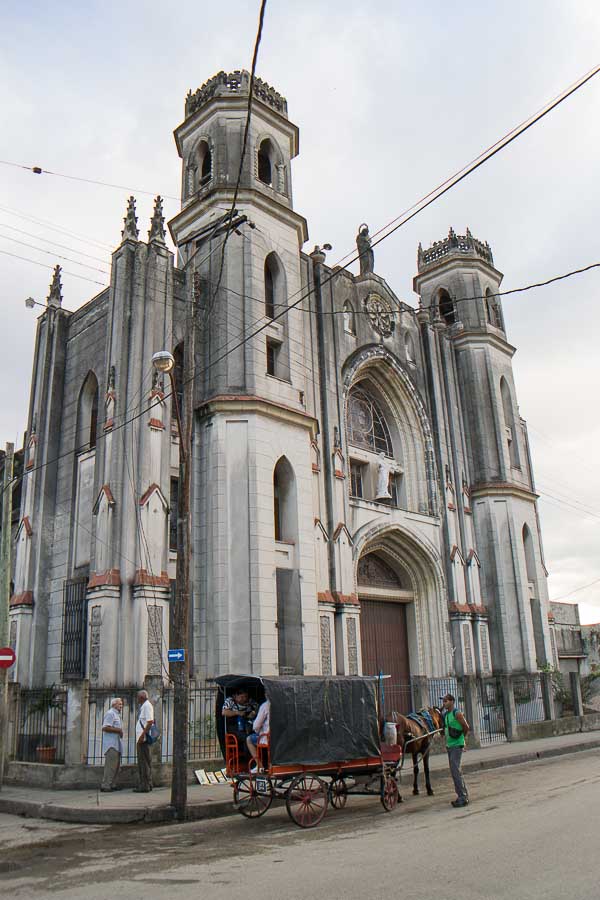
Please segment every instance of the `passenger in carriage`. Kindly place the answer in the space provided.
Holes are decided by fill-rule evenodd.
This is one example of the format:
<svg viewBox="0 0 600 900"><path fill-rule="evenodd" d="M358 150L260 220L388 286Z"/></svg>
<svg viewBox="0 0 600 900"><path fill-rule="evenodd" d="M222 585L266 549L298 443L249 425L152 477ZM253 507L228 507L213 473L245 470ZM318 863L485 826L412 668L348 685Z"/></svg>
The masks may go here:
<svg viewBox="0 0 600 900"><path fill-rule="evenodd" d="M265 700L260 707L254 721L252 733L247 737L247 747L253 759L250 764L250 772L258 771L258 751L260 747L268 745L268 737L270 733L270 701Z"/></svg>
<svg viewBox="0 0 600 900"><path fill-rule="evenodd" d="M259 707L257 702L249 696L248 689L241 687L233 689L232 696L226 698L222 708L222 714L225 719L226 732L236 734L240 742L245 745L247 736L252 729L252 724L256 717Z"/></svg>

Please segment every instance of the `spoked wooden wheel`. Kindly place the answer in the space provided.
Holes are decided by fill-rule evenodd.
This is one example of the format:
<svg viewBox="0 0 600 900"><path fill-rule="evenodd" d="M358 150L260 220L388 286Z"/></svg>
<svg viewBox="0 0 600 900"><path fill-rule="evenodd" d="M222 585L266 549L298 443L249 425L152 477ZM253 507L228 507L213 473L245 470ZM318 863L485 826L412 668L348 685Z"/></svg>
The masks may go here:
<svg viewBox="0 0 600 900"><path fill-rule="evenodd" d="M329 790L329 798L332 805L335 809L340 809L344 808L347 802L347 798L348 792L346 783L343 778L332 780Z"/></svg>
<svg viewBox="0 0 600 900"><path fill-rule="evenodd" d="M328 804L328 789L326 783L318 777L311 775L298 775L292 782L286 794L286 805L288 813L293 822L301 827L306 828L314 827L321 822L326 812Z"/></svg>
<svg viewBox="0 0 600 900"><path fill-rule="evenodd" d="M381 791L381 802L385 810L389 812L396 808L399 801L399 790L397 781L395 777L391 775L382 776Z"/></svg>
<svg viewBox="0 0 600 900"><path fill-rule="evenodd" d="M252 777L245 777L237 780L234 787L234 803L241 814L250 818L260 817L268 810L272 803L273 799L273 789L270 780L266 779L258 779L259 783L262 781L266 789L257 790L257 779Z"/></svg>

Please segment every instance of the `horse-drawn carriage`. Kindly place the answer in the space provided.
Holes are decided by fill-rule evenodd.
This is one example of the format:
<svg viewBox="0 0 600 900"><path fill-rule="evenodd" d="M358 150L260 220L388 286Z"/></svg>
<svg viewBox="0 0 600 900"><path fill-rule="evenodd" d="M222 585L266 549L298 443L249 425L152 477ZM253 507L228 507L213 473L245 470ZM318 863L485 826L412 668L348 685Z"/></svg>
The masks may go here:
<svg viewBox="0 0 600 900"><path fill-rule="evenodd" d="M264 677L230 675L217 678L217 712L218 734L226 765L227 776L233 781L234 801L239 812L249 818L259 817L267 811L274 800L284 800L291 820L304 829L321 823L330 803L336 809L345 807L349 794L378 796L386 812L393 810L400 800L397 776L402 757L402 748L397 744L386 744L380 739L383 723L379 703L378 679L373 677ZM232 720L221 717L222 702L237 689L243 689L258 703L270 701L270 732L258 740L256 768L254 768L243 737L227 724Z"/></svg>

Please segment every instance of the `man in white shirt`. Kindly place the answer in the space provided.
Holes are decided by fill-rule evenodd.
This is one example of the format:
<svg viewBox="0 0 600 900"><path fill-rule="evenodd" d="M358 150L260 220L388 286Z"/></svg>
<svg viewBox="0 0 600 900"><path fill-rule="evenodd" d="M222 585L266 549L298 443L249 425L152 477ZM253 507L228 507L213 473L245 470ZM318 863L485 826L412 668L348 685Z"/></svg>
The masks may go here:
<svg viewBox="0 0 600 900"><path fill-rule="evenodd" d="M121 714L123 707L123 702L121 698L113 698L110 707L104 717L102 727L102 752L104 756L104 768L102 785L100 789L103 793L121 789L114 785L119 772L123 750L123 728Z"/></svg>
<svg viewBox="0 0 600 900"><path fill-rule="evenodd" d="M154 721L154 711L146 690L141 690L138 694L138 701L139 707L136 725L136 741L139 783L138 787L134 788L134 792L148 792L152 790L152 779L150 746L147 742L146 737L147 733Z"/></svg>
<svg viewBox="0 0 600 900"><path fill-rule="evenodd" d="M270 702L266 699L260 707L253 724L253 732L247 737L247 747L254 761L251 765L250 771L255 770L258 764L258 747L267 745L270 731Z"/></svg>

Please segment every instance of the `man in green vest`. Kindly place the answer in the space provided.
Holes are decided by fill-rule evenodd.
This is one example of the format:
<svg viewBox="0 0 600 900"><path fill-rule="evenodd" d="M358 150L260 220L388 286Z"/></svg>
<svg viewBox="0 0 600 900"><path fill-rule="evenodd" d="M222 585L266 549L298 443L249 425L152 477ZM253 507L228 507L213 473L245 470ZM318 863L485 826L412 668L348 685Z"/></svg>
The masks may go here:
<svg viewBox="0 0 600 900"><path fill-rule="evenodd" d="M457 799L451 802L453 807L463 807L469 804L468 794L461 769L463 752L465 748L465 740L470 730L470 726L461 712L455 709L455 697L449 693L443 697L444 719L444 730L450 770L457 795Z"/></svg>

